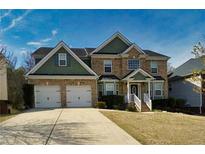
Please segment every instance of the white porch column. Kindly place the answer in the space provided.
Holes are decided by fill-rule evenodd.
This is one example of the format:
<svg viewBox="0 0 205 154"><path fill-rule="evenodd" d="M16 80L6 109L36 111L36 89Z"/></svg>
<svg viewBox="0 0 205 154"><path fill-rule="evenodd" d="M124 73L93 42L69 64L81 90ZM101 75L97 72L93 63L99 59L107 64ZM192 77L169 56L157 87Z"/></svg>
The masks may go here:
<svg viewBox="0 0 205 154"><path fill-rule="evenodd" d="M151 95L150 92L151 94L150 89L151 89L150 86L150 79L148 82L148 92L149 100Z"/></svg>
<svg viewBox="0 0 205 154"><path fill-rule="evenodd" d="M130 102L129 99L129 92L130 94L129 89L129 81L127 81L127 96L128 104Z"/></svg>

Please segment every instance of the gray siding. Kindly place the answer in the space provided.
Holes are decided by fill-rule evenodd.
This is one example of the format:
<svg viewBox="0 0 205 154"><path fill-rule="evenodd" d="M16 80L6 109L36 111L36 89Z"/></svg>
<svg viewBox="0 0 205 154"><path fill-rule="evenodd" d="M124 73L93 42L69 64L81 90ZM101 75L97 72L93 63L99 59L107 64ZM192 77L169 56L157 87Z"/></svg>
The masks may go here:
<svg viewBox="0 0 205 154"><path fill-rule="evenodd" d="M43 75L92 75L75 59L74 59L63 47L58 51L39 68L34 74ZM66 53L67 55L67 61L68 65L66 66L58 66L58 53Z"/></svg>
<svg viewBox="0 0 205 154"><path fill-rule="evenodd" d="M200 105L200 94L194 91L193 92L194 87L195 86L191 83L184 80L176 80L178 81L174 81L170 82L170 86L171 90L169 92L169 97L172 97L185 99L187 100L187 104L191 106L192 107L199 107Z"/></svg>
<svg viewBox="0 0 205 154"><path fill-rule="evenodd" d="M100 53L103 54L101 53L108 54L116 54L121 53L126 50L129 46L122 41L119 37L117 37L114 39L99 51L96 53Z"/></svg>

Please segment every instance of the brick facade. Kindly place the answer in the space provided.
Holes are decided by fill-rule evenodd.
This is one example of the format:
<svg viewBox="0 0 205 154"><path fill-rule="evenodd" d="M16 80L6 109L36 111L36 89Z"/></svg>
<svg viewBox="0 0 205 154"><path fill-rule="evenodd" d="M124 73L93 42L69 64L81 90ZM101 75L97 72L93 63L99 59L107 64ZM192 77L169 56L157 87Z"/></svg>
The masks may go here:
<svg viewBox="0 0 205 154"><path fill-rule="evenodd" d="M135 58L140 60L140 68L151 74L150 61L151 60L147 60L147 56L146 56L139 52L135 49L131 49L126 55L122 57L108 58L104 58L100 57L100 58L95 57L91 57L91 67L98 75L102 75L105 74L104 71L104 60L112 60L112 74L116 75L117 77L122 79L123 77L129 73L130 73L130 70L128 70L128 59L133 59ZM98 96L97 87L97 80L81 79L51 79L37 79L33 80L29 79L29 84L40 85L58 85L60 86L61 96L61 103L62 107L66 107L66 85L90 85L92 90L92 103L93 107L97 101ZM168 91L167 72L167 61L165 60L158 60L158 75L159 75L165 79L164 86L164 95L166 99L168 96ZM127 83L125 82L119 82L119 95L127 95ZM147 83L140 83L141 89L141 98L143 98L143 93L147 93Z"/></svg>
<svg viewBox="0 0 205 154"><path fill-rule="evenodd" d="M98 75L102 75L105 74L104 71L104 60L112 60L112 72L110 73L106 73L109 74L113 74L117 76L117 77L121 77L122 71L121 73L122 62L121 64L121 59L119 58L91 58L91 67Z"/></svg>
<svg viewBox="0 0 205 154"><path fill-rule="evenodd" d="M105 58L99 57L101 58L93 57L92 55L91 60L91 67L98 75L102 75L105 74L104 71L104 60L112 60L112 73L109 73L115 75L119 78L121 79L122 78L129 73L130 73L130 70L128 70L128 59L135 59L133 58L139 59L140 63L140 67L148 73L151 74L151 68L150 66L151 60L147 60L151 58L146 55L144 55L138 51L134 48L133 48L125 55L127 56L116 58ZM168 96L168 86L167 67L167 60L157 60L158 66L158 75L165 79L164 86L164 97L167 98ZM119 85L119 94L121 94L125 95L127 92L127 87L125 82L121 82Z"/></svg>
<svg viewBox="0 0 205 154"><path fill-rule="evenodd" d="M61 105L62 107L66 107L66 86L69 85L74 86L90 85L92 90L91 92L92 100L92 105L94 106L97 101L97 85L96 80L82 79L51 79L29 79L29 84L38 85L58 85L60 86L61 96ZM70 99L68 98L67 98L68 100Z"/></svg>

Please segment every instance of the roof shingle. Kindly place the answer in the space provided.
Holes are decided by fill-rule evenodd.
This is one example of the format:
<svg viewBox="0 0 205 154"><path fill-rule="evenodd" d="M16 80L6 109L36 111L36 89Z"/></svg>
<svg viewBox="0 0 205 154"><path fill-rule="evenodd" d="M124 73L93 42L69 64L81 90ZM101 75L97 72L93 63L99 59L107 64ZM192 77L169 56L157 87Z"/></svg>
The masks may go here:
<svg viewBox="0 0 205 154"><path fill-rule="evenodd" d="M199 58L192 58L187 61L183 64L181 65L177 68L176 68L170 77L170 78L183 77L190 75L194 72L192 71L200 71L205 70L205 56L203 56Z"/></svg>
<svg viewBox="0 0 205 154"><path fill-rule="evenodd" d="M90 53L96 49L97 48L70 48L77 56L82 57L87 57ZM31 54L34 55L42 55L44 56L48 54L53 48L49 47L41 47L39 48ZM149 50L143 50L144 52L150 56L157 56L169 58L168 56L162 54Z"/></svg>

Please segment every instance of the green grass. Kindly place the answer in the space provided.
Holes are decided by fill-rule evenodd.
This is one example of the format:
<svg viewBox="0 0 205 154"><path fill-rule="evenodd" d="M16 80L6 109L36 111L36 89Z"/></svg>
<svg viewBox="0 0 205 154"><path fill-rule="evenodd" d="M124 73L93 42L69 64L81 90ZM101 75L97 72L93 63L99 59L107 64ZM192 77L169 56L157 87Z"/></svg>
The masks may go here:
<svg viewBox="0 0 205 154"><path fill-rule="evenodd" d="M1 115L0 113L0 123L4 121L14 117L18 114L20 113L20 111L13 109L12 108L12 113L10 114L5 114Z"/></svg>
<svg viewBox="0 0 205 154"><path fill-rule="evenodd" d="M183 114L179 113L159 112L142 113L132 112L120 111L116 111L100 110L104 115L114 122L123 129L136 139L143 144L200 144L205 144L205 116L196 116Z"/></svg>

